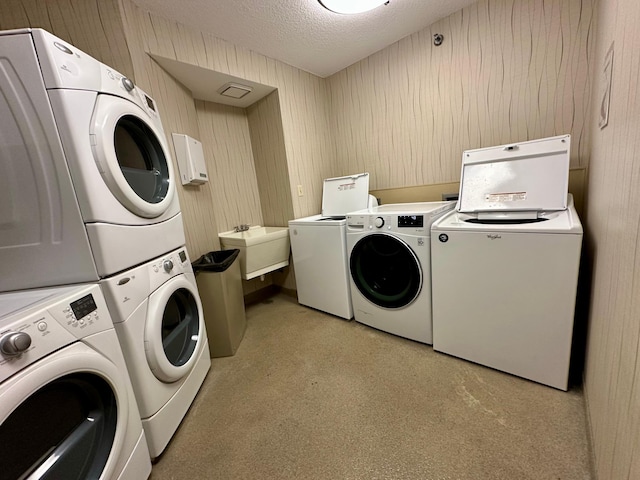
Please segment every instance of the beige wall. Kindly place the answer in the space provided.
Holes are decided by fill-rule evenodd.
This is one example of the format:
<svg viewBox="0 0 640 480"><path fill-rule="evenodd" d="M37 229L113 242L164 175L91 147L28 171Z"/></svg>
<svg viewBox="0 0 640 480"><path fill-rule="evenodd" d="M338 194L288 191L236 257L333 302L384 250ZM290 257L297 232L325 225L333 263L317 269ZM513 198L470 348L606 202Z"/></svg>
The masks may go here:
<svg viewBox="0 0 640 480"><path fill-rule="evenodd" d="M273 205L276 217L286 217L291 215L289 208L293 207L292 215L297 217L318 213L320 206L322 180L336 170L329 126L327 86L324 80L285 64L195 30L190 29L176 22L142 11L129 0L121 0L127 31L129 45L139 51L140 55L133 55L134 65L147 65L151 60L142 58L142 53L146 52L278 88L284 146L288 166L289 184L285 187L288 192L289 201ZM297 184L303 185L305 195L299 198L295 192ZM281 178L276 178L272 190L282 191ZM135 77L138 83L145 84L144 71L136 71L142 78ZM238 191L237 200L243 202L243 193ZM188 224L194 228L199 226Z"/></svg>
<svg viewBox="0 0 640 480"><path fill-rule="evenodd" d="M592 88L589 74L594 0L482 0L418 32L330 77L329 82L339 174L369 171L373 189L380 189L458 181L463 150L569 133L573 135L571 167L588 165L588 102ZM444 34L444 43L438 47L433 46L432 38L435 33Z"/></svg>
<svg viewBox="0 0 640 480"><path fill-rule="evenodd" d="M255 170L258 188L262 202L262 214L265 225L278 226L287 226L287 221L295 217L291 193L291 188L282 121L282 116L278 91L277 90L250 107L248 111L251 138L254 154Z"/></svg>
<svg viewBox="0 0 640 480"><path fill-rule="evenodd" d="M246 110L234 107L197 100L195 103L200 134L209 175L212 200L209 206L213 211L219 231L228 231L241 224L263 225L263 218L251 143L249 124Z"/></svg>
<svg viewBox="0 0 640 480"><path fill-rule="evenodd" d="M185 133L203 141L212 176L220 169L222 186L212 183L199 187L178 188L191 257L219 247L216 233L234 224L266 217L262 196L271 197L268 184L290 193L277 202L274 220L319 212L322 178L369 170L374 189L458 181L461 150L563 133L572 133L572 168L589 166L585 224L586 249L593 268L585 384L598 476L602 479L640 479L640 254L640 163L636 159L640 146L640 91L637 84L640 77L640 4L632 0L599 0L596 52L593 56L595 0L483 0L324 80L289 66L145 12L127 0L63 1L8 0L0 3L0 28L43 27L131 77L157 100L167 133ZM251 136L251 115L260 115L259 106L247 113L194 101L191 94L149 58L146 51L276 87L281 117L281 149L273 158L282 167L283 149L287 167L274 180L234 171L231 157L248 169L253 154L255 170L269 164ZM590 65L600 72L606 51L612 41L616 41L610 123L603 131L596 127L601 78L588 76ZM436 50L430 40L435 31L445 34L445 43ZM219 195L234 181L238 192L226 190L222 201L238 210L223 208ZM297 197L296 185L302 184L306 195ZM594 113L588 116L589 98L593 97ZM260 197L245 194L258 189ZM222 128L229 137L217 135ZM273 115L273 104L265 115Z"/></svg>
<svg viewBox="0 0 640 480"><path fill-rule="evenodd" d="M640 54L640 3L635 0L601 0L598 11L597 48L594 64L594 112L592 116L592 145L587 200L587 245L593 268L585 384L598 479L640 479L640 155ZM606 53L613 41L615 45L609 124L601 131L598 122L602 83L600 76Z"/></svg>
<svg viewBox="0 0 640 480"><path fill-rule="evenodd" d="M22 0L1 0L0 5L0 30L30 27L35 28L42 28L65 40L94 57L118 70L125 75L132 76L133 68L127 44L125 40L118 0L58 0L54 1Z"/></svg>

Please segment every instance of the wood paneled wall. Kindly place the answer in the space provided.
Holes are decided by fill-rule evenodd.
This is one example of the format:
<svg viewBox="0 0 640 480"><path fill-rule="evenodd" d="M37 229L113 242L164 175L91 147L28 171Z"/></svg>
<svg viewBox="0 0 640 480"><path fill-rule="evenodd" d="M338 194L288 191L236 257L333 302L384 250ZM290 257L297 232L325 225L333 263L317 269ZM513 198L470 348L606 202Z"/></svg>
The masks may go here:
<svg viewBox="0 0 640 480"><path fill-rule="evenodd" d="M367 171L371 174L372 189L378 189L459 181L461 154L464 150L569 133L573 135L571 167L587 166L589 157L588 107L592 89L589 72L591 60L594 0L482 0L329 77L329 82L339 174ZM444 41L440 47L433 46L434 33L444 34Z"/></svg>
<svg viewBox="0 0 640 480"><path fill-rule="evenodd" d="M587 196L586 239L592 271L590 314L585 375L585 388L594 448L596 470L601 480L631 480L640 478L640 162L640 29L640 3L635 0L601 0L598 9L597 51L594 63L595 83L592 119L592 145ZM613 42L614 48L611 100L608 125L602 131L598 125L603 86L602 75L606 53Z"/></svg>

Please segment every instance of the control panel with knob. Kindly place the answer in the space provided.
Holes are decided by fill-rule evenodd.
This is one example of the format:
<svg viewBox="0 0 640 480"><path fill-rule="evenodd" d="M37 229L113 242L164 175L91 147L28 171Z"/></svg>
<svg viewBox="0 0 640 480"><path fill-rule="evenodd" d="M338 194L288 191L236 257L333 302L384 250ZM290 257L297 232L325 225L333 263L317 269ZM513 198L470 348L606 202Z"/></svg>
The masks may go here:
<svg viewBox="0 0 640 480"><path fill-rule="evenodd" d="M380 228L382 228L385 224L385 222L383 218L381 217L377 217L376 219L375 217L374 223L375 227Z"/></svg>
<svg viewBox="0 0 640 480"><path fill-rule="evenodd" d="M132 81L126 77L122 77L122 79L121 81L122 85L127 92L131 92L135 87L133 81Z"/></svg>
<svg viewBox="0 0 640 480"><path fill-rule="evenodd" d="M87 348L73 346L78 340L100 334L114 328L100 285L92 284L81 286L65 286L32 291L6 293L0 295L0 306L11 305L11 312L5 315L0 315L0 383L20 371L54 353L61 357L67 357L66 347L72 347L73 363L78 364L78 351Z"/></svg>
<svg viewBox="0 0 640 480"><path fill-rule="evenodd" d="M30 335L24 332L9 332L0 337L0 352L7 356L14 356L19 355L27 350L30 346L32 341Z"/></svg>
<svg viewBox="0 0 640 480"><path fill-rule="evenodd" d="M165 259L163 263L163 267L165 271L165 272L169 273L174 268L174 264L172 260L170 259Z"/></svg>

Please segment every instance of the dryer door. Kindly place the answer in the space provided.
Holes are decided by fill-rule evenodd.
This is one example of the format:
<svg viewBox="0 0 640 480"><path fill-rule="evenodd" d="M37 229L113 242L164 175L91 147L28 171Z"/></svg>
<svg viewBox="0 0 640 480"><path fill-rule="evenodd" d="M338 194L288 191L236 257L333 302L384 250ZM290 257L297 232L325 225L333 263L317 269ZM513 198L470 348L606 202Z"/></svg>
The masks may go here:
<svg viewBox="0 0 640 480"><path fill-rule="evenodd" d="M160 380L166 382L174 382L187 375L195 364L203 347L206 337L202 307L195 282L191 282L186 274L181 274L166 282L149 297L149 303L147 321L145 327L145 346L147 360L155 376Z"/></svg>
<svg viewBox="0 0 640 480"><path fill-rule="evenodd" d="M175 191L175 179L164 133L151 122L147 113L135 104L122 98L108 95L98 95L90 132L94 143L93 148L98 166L107 185L116 198L130 211L145 218L154 218L165 212L170 205Z"/></svg>
<svg viewBox="0 0 640 480"><path fill-rule="evenodd" d="M81 343L77 343L53 354L16 374L0 386L0 474L2 478L73 479L100 478L111 478L122 447L122 439L127 428L128 402L121 372L105 358Z"/></svg>
<svg viewBox="0 0 640 480"><path fill-rule="evenodd" d="M399 238L385 234L372 234L362 238L353 247L350 258L350 269L353 282L362 295L376 305L386 308L401 308L413 302L421 291L422 285L423 273L418 259L409 245Z"/></svg>

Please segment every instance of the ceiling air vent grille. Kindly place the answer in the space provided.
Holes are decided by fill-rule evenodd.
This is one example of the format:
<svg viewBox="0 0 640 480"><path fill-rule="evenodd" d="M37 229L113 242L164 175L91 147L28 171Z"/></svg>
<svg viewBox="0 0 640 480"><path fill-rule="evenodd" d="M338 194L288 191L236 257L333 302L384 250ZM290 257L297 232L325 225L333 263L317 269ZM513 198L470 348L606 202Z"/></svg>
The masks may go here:
<svg viewBox="0 0 640 480"><path fill-rule="evenodd" d="M233 98L238 99L242 98L248 94L252 91L252 87L235 83L227 83L217 90L218 93L224 96Z"/></svg>

